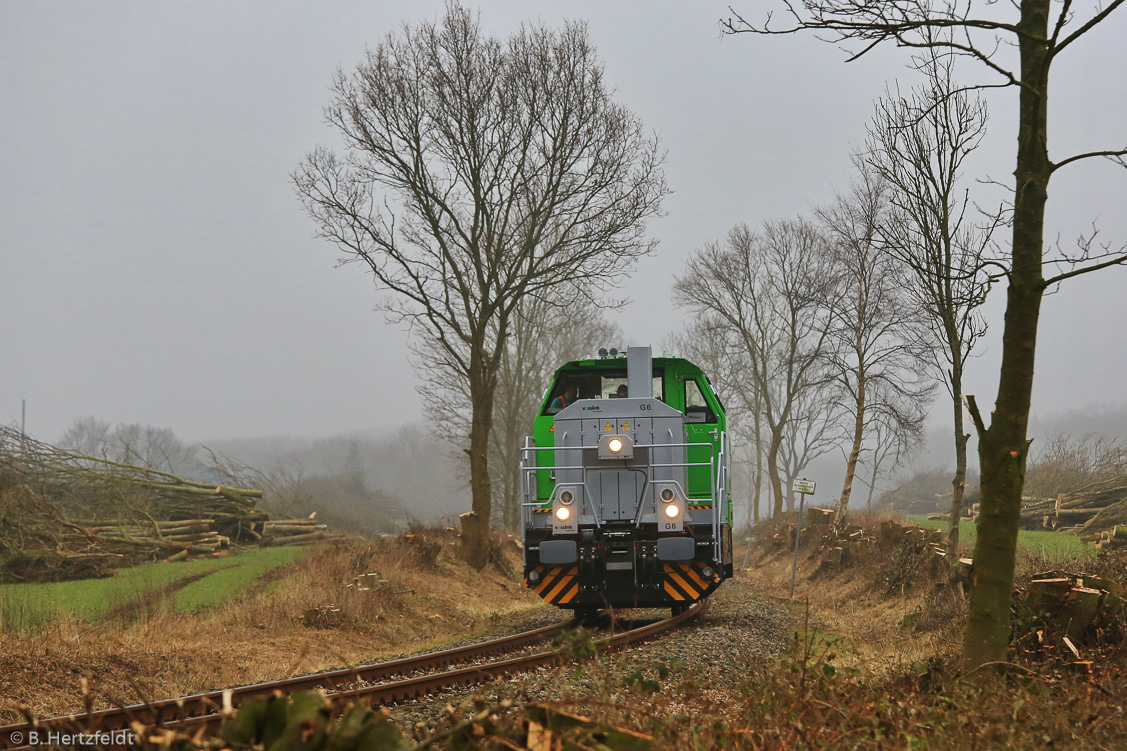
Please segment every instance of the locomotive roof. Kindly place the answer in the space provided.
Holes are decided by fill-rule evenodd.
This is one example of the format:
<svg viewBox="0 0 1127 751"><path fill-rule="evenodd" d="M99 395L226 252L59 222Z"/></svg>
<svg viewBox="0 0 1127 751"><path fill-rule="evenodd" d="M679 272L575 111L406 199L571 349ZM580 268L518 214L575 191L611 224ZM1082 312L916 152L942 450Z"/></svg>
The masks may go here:
<svg viewBox="0 0 1127 751"><path fill-rule="evenodd" d="M593 357L570 361L562 365L556 372L556 376L565 371L588 370L620 370L625 368L628 363L624 353L621 357ZM653 367L672 367L676 370L695 375L703 373L701 368L687 359L676 357L652 357Z"/></svg>

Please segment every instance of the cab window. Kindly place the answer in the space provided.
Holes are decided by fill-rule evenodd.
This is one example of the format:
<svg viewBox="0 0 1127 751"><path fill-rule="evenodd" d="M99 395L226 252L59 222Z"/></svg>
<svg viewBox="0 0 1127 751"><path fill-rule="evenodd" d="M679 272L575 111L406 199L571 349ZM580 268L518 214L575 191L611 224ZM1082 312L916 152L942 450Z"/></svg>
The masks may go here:
<svg viewBox="0 0 1127 751"><path fill-rule="evenodd" d="M543 415L554 415L574 401L568 398L568 387L573 386L575 399L615 399L629 396L626 370L563 373L552 387ZM664 402L663 371L656 371L653 380L653 396Z"/></svg>
<svg viewBox="0 0 1127 751"><path fill-rule="evenodd" d="M717 423L715 414L706 400L699 384L694 380L685 380L685 409L686 421L690 423Z"/></svg>
<svg viewBox="0 0 1127 751"><path fill-rule="evenodd" d="M628 380L626 374L606 374L601 379L601 396L595 398L613 399L629 397L628 388ZM652 383L653 396L664 402L663 380L660 375L654 375Z"/></svg>

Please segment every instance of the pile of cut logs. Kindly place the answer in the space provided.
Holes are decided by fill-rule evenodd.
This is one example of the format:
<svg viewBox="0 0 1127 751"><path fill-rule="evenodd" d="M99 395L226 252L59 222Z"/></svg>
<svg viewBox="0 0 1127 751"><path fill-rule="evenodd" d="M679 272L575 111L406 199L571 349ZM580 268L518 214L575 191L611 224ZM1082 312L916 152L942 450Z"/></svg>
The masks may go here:
<svg viewBox="0 0 1127 751"><path fill-rule="evenodd" d="M1127 525L1116 525L1112 530L1106 531L1098 534L1098 539L1095 539L1095 547L1103 550L1107 550L1119 548L1127 548Z"/></svg>
<svg viewBox="0 0 1127 751"><path fill-rule="evenodd" d="M1047 529L1070 532L1081 535L1090 541L1100 540L1106 533L1113 538L1116 525L1127 524L1127 476L1117 476L1049 499L1023 499L1021 525L1025 529Z"/></svg>
<svg viewBox="0 0 1127 751"><path fill-rule="evenodd" d="M154 521L141 523L127 520L93 521L79 521L73 522L100 538L126 544L161 545L176 550L167 560L177 560L188 556L213 554L229 546L230 537L219 534L213 527L215 520L203 518L172 521Z"/></svg>
<svg viewBox="0 0 1127 751"><path fill-rule="evenodd" d="M114 568L155 560L177 560L191 556L224 556L232 543L286 545L318 541L326 537L326 526L311 519L272 520L257 504L264 492L260 489L222 485L183 478L166 471L75 453L36 440L0 425L0 581L53 581L111 575Z"/></svg>
<svg viewBox="0 0 1127 751"><path fill-rule="evenodd" d="M328 528L326 524L315 522L315 513L308 518L297 519L269 520L263 525L262 538L262 544L275 546L299 544L325 539Z"/></svg>

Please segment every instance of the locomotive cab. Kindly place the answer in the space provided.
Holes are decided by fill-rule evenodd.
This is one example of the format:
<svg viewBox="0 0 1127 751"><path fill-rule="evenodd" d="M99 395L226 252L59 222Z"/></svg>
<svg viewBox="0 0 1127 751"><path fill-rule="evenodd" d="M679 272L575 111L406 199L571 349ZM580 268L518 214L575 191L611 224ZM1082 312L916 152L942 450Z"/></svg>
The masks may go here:
<svg viewBox="0 0 1127 751"><path fill-rule="evenodd" d="M711 593L732 572L727 440L722 405L704 374L695 365L679 358L652 359L649 348L632 347L626 356L569 362L558 370L522 455L521 478L525 585L552 604L586 613L604 607L669 607L678 612Z"/></svg>

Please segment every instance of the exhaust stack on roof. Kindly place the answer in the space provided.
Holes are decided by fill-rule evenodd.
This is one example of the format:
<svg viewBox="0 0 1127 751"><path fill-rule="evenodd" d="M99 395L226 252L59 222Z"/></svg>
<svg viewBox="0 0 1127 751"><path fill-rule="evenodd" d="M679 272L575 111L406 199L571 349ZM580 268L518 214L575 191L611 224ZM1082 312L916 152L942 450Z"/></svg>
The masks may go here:
<svg viewBox="0 0 1127 751"><path fill-rule="evenodd" d="M653 398L652 382L653 374L651 347L636 347L630 346L627 351L627 370L629 398Z"/></svg>

